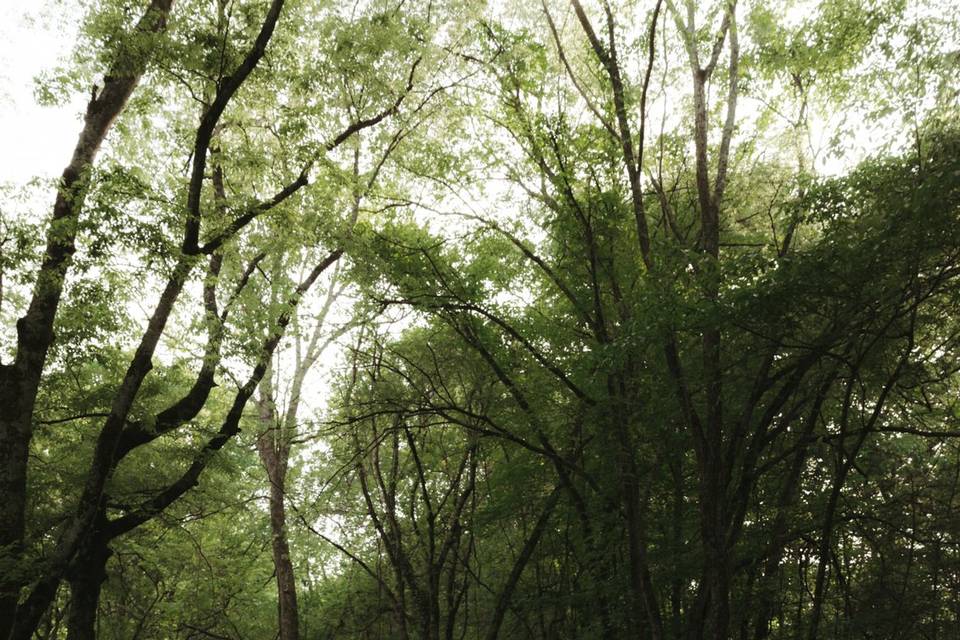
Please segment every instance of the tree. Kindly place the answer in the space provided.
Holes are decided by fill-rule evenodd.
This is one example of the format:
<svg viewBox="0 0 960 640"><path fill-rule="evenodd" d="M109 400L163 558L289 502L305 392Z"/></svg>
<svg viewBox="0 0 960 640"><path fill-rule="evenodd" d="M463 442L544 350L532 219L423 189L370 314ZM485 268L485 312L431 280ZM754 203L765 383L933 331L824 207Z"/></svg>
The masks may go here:
<svg viewBox="0 0 960 640"><path fill-rule="evenodd" d="M580 50L565 41L550 7L544 6L547 44L493 25L486 30L496 59L489 67L500 89L500 113L493 120L524 155L503 151L507 174L541 211L546 238L531 242L504 224L469 213L462 216L512 246L529 270L491 262L492 245L479 242L449 250L442 238L402 236L396 228L384 233L376 269L392 271L392 283L374 294L386 303L410 305L447 323L481 354L541 444L574 502L605 505L581 511L582 538L589 541L605 514L616 514L626 537L631 620L604 624L606 632L664 638L669 612L672 636L728 638L734 625L764 635L770 623L764 612L755 623L731 619L731 598L746 612L756 584L772 579L780 562L789 509L818 428L837 429L845 441L855 411L863 439L887 415L889 399L911 384L904 376L916 365L918 318L953 295L953 252L947 212L930 239L923 225L905 222L935 201L951 202L945 167L914 181L908 177L922 165L947 161L949 151L892 163L889 175L866 167L849 182L829 183L810 196L809 176L800 175L790 200L783 199L783 184L757 185L751 174L784 175L782 166L765 164L734 144L741 58L736 6L726 5L713 15L719 24L707 55L700 49L697 11L656 4L646 17L639 77L631 84L618 53L622 15L606 10L600 31L585 8L573 1L570 11L584 38ZM659 156L643 161L648 94L656 63L658 28L676 39L690 66L692 113L651 146ZM837 502L864 440L854 439L840 449L817 543L813 602L804 623L809 637L817 636ZM771 546L765 549L754 536L759 497L786 462ZM674 545L673 577L662 558L671 552L667 533L651 534L651 523L662 521L661 494L677 495L673 530L699 548L688 561ZM712 145L707 83L713 80L724 92L721 121ZM571 453L556 443L557 434L586 431L591 448ZM536 302L512 306L503 295L529 286ZM693 169L686 169L683 146L669 146L677 139L693 140ZM884 191L893 182L913 195L910 205ZM752 553L769 562L764 578L743 569L756 566ZM844 64L853 66L871 40L868 33ZM834 210L832 197L850 188L857 194ZM697 511L692 524L685 503L692 491ZM545 419L553 404L563 407L560 419ZM930 179L946 191L928 199ZM547 45L557 49L556 67L546 60ZM565 467L570 460L586 473L574 477ZM678 576L676 562L700 567ZM761 214L771 221L766 231L754 222ZM670 611L660 600L669 591Z"/></svg>
<svg viewBox="0 0 960 640"><path fill-rule="evenodd" d="M298 73L303 82L294 95L301 107L280 122L280 129L262 128L253 138L261 145L255 154L241 145L251 137L245 125L284 110L276 100L257 105L272 82L270 75L256 74L283 14L284 1L276 0L262 14L253 6L234 21L233 5L217 1L210 22L177 20L169 2L153 2L131 30L106 33L108 45L103 45L104 89L94 89L76 152L60 185L52 221L47 226L47 250L36 276L31 302L17 325L19 338L13 362L3 367L5 402L16 410L6 413L2 427L4 466L4 535L3 624L0 634L29 637L76 556L101 527L108 481L125 453L191 422L204 407L214 386L220 355L221 330L213 326L199 373L181 397L147 421L132 419L169 319L201 257L210 256L210 279L218 276L221 262L242 243L242 236L261 217L289 206L307 185L316 161L363 131L395 115L413 87L422 58L420 40L395 38L396 63L368 83L371 89L361 102L353 101L343 113L310 105L311 83L321 79L302 72L313 60L295 59L279 51L270 58L278 69ZM90 187L96 153L149 65L165 75L145 98L159 100L181 82L178 98L186 97L184 116L200 103L200 123L182 138L192 162L188 180L140 186L141 210L160 237L147 238L155 244L139 254L147 265L160 265L161 292L108 404L111 409L98 412L104 419L74 513L60 528L56 547L46 558L33 560L24 545L27 461L35 420L36 404L72 255L77 251L81 228L97 224L83 217L84 196ZM135 510L121 515L115 522L141 523L193 485L212 454L237 433L244 406L258 385L297 302L343 250L335 248L318 260L281 301L262 346L256 348L251 374L240 387L218 433L200 451L182 477ZM340 41L330 54L358 70L364 57L345 53ZM122 21L122 8L110 5L96 17L109 26ZM313 15L294 15L300 25L335 28L339 17L311 22ZM252 194L230 187L231 170L253 188ZM287 52L298 45L296 29L280 39ZM277 182L275 172L285 184L268 197L259 196ZM29 597L17 607L20 590L32 584ZM180 236L166 233L166 227L181 226ZM105 251L93 241L84 251ZM169 18L177 28L164 34ZM217 302L205 300L209 313ZM410 24L421 27L413 15Z"/></svg>
<svg viewBox="0 0 960 640"><path fill-rule="evenodd" d="M957 621L957 411L960 177L954 41L960 25L932 0L824 0L813 4L548 1L522 6L374 2L348 6L309 0L183 0L134 15L128 2L98 2L85 23L77 65L42 93L96 83L74 165L61 181L51 222L21 214L0 226L3 318L21 316L0 381L14 412L1 425L5 501L0 603L3 637L250 637L439 638L844 639L875 637L945 638ZM325 411L308 415L312 367L336 380ZM868 126L875 130L872 156L857 149ZM328 335L317 317L351 319ZM42 229L46 250L30 241L30 228ZM340 356L318 355L343 337Z"/></svg>

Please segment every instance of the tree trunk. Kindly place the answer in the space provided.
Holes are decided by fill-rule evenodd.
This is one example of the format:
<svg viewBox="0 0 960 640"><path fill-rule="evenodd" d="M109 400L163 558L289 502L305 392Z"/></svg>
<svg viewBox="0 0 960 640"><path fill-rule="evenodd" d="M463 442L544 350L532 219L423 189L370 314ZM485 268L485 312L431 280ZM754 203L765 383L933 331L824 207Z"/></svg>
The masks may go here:
<svg viewBox="0 0 960 640"><path fill-rule="evenodd" d="M621 462L621 489L626 519L630 581L633 605L636 609L637 637L646 637L642 627L647 626L651 640L661 640L663 636L663 627L659 606L654 595L646 552L646 537L644 527L637 466L633 452L633 445L627 431L627 426L622 424L617 425Z"/></svg>
<svg viewBox="0 0 960 640"><path fill-rule="evenodd" d="M559 486L548 497L533 529L526 539L521 551L513 565L510 575L500 591L486 636L486 640L497 640L499 632L516 587L525 568L548 525L550 517L559 500L561 494Z"/></svg>
<svg viewBox="0 0 960 640"><path fill-rule="evenodd" d="M275 406L272 398L273 392L270 370L261 381L261 395L258 401L259 416L263 432L258 439L257 449L267 474L270 485L269 508L273 558L277 584L279 640L299 640L299 617L295 577L287 537L285 511L285 483L289 450L281 440L285 436L279 432Z"/></svg>
<svg viewBox="0 0 960 640"><path fill-rule="evenodd" d="M324 343L320 342L326 317L339 292L336 286L339 275L335 272L324 302L308 341L305 352L301 352L300 336L296 336L296 362L287 406L281 417L277 409L272 376L272 366L268 368L260 383L260 396L258 400L258 411L262 431L257 442L257 450L270 482L270 519L273 557L277 582L279 640L299 640L299 616L294 568L291 559L286 529L285 500L286 479L293 436L297 425L297 417L306 376L332 338ZM336 262L342 252L338 250L328 256L328 266Z"/></svg>
<svg viewBox="0 0 960 640"><path fill-rule="evenodd" d="M799 435L800 442L778 497L776 516L773 524L770 543L759 580L758 599L755 609L754 640L765 640L769 637L771 620L774 612L774 602L776 588L772 581L781 571L780 567L788 540L789 509L795 501L812 436L821 407L832 382L832 377L822 386Z"/></svg>
<svg viewBox="0 0 960 640"><path fill-rule="evenodd" d="M0 364L0 458L0 595L0 637L7 637L14 622L20 589L24 584L19 568L15 567L23 540L25 518L27 458L32 432L32 418L46 356L54 337L53 327L71 257L75 251L75 242L92 164L113 123L137 85L144 70L147 56L143 54L137 58L123 57L105 76L102 89L95 87L85 113L83 126L68 166L64 169L54 205L52 219L47 229L45 253L37 275L27 312L17 323L17 348L13 364ZM134 28L135 32L158 32L164 29L173 0L153 0Z"/></svg>
<svg viewBox="0 0 960 640"><path fill-rule="evenodd" d="M67 640L96 640L96 621L102 584L107 579L106 564L112 554L105 536L95 533L84 545L79 552L67 576L70 588L71 596L67 621Z"/></svg>
<svg viewBox="0 0 960 640"><path fill-rule="evenodd" d="M285 520L284 493L282 486L271 482L270 519L272 538L272 551L277 580L280 640L299 640L299 620L295 577L287 537Z"/></svg>
<svg viewBox="0 0 960 640"><path fill-rule="evenodd" d="M0 638L6 638L12 625L16 611L20 588L23 582L19 575L22 570L16 563L19 557L23 540L26 492L26 476L30 435L29 420L21 420L18 415L18 387L8 382L8 372L4 370L3 379L0 383L0 406L5 407L1 413L6 414L0 421L0 573L5 577L0 580Z"/></svg>

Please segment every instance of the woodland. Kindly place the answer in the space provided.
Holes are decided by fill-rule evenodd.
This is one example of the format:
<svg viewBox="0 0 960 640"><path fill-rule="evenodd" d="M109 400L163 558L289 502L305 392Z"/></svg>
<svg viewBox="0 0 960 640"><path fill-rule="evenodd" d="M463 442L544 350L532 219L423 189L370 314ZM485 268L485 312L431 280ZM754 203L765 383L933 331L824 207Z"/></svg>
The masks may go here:
<svg viewBox="0 0 960 640"><path fill-rule="evenodd" d="M2 185L0 203L0 640L225 640L950 640L960 637L960 16L952 0L353 0L80 0L73 9L78 21L72 55L36 79L36 101L57 106L83 96L72 154L57 162L59 179Z"/></svg>

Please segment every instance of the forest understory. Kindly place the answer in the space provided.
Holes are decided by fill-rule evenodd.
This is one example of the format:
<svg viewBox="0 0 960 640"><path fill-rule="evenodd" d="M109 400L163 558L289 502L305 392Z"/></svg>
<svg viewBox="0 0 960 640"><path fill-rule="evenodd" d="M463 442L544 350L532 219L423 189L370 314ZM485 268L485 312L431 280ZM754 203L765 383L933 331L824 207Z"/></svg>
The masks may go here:
<svg viewBox="0 0 960 640"><path fill-rule="evenodd" d="M44 0L42 13L73 39L69 55L35 79L34 101L56 107L80 105L70 155L51 159L57 178L0 182L0 640L956 640L960 634L960 16L952 0L355 0Z"/></svg>

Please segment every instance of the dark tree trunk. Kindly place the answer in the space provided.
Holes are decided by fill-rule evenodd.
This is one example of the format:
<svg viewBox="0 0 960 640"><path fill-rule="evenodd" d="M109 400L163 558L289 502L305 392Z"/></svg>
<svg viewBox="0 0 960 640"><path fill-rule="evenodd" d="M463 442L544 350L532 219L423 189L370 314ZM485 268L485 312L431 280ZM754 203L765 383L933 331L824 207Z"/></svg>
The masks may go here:
<svg viewBox="0 0 960 640"><path fill-rule="evenodd" d="M23 420L18 417L18 385L9 382L8 370L4 369L3 379L0 383L0 411L5 417L0 420L0 573L7 577L0 579L0 638L5 638L9 633L15 614L22 581L19 577L20 569L15 564L20 555L24 532L27 463L30 436L29 429L29 419Z"/></svg>
<svg viewBox="0 0 960 640"><path fill-rule="evenodd" d="M755 609L754 640L766 640L769 636L775 605L776 587L774 580L781 572L780 567L788 540L789 511L796 499L802 473L820 410L833 381L833 373L822 386L804 423L800 435L800 442L778 497L777 510L772 529L771 540L759 579L758 598Z"/></svg>
<svg viewBox="0 0 960 640"><path fill-rule="evenodd" d="M633 605L635 610L636 637L646 637L644 626L649 630L649 637L653 640L661 640L663 636L663 626L659 606L654 595L647 557L646 540L643 510L640 498L640 486L636 461L633 452L633 445L629 436L626 425L620 424L617 429L621 461L620 475L622 497L626 520L630 581Z"/></svg>
<svg viewBox="0 0 960 640"><path fill-rule="evenodd" d="M66 640L96 640L96 623L101 587L107 576L106 565L109 558L112 553L104 537L97 535L85 544L75 560L67 577L71 594L67 623L68 634Z"/></svg>
<svg viewBox="0 0 960 640"><path fill-rule="evenodd" d="M500 591L486 636L486 640L497 640L501 626L508 610L513 594L524 570L548 525L550 517L560 497L560 489L558 486L547 499L534 527L528 536L520 553L513 565L510 575Z"/></svg>
<svg viewBox="0 0 960 640"><path fill-rule="evenodd" d="M95 87L85 113L83 126L68 166L64 169L47 232L45 251L26 313L17 323L17 347L14 362L0 367L0 512L0 639L8 636L15 620L19 592L24 583L22 572L14 565L19 558L24 535L27 459L32 432L33 413L46 356L54 337L53 327L70 261L75 249L75 242L91 167L104 139L138 83L145 66L146 56L136 60L122 59L106 75L102 89ZM154 0L136 25L135 31L163 31L173 0Z"/></svg>
<svg viewBox="0 0 960 640"><path fill-rule="evenodd" d="M270 519L272 539L272 551L277 580L280 640L299 640L299 620L295 577L287 537L285 518L284 495L283 487L272 482L270 500Z"/></svg>

